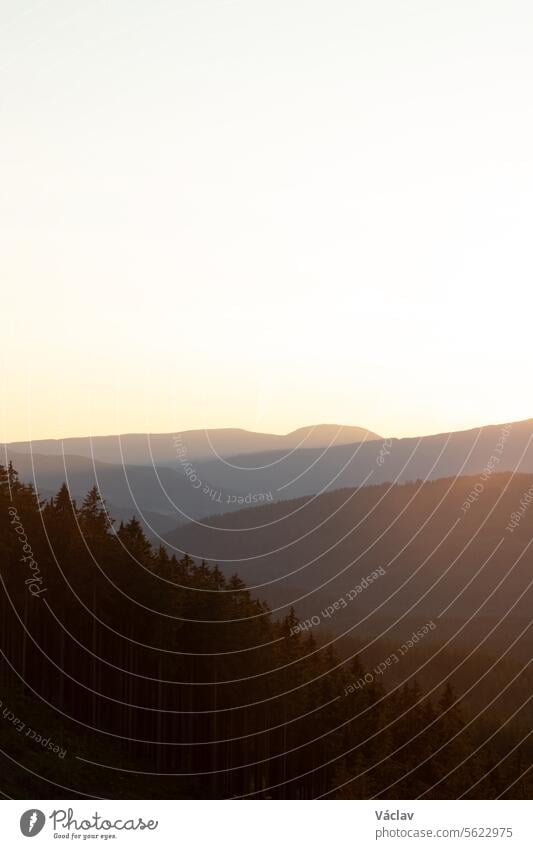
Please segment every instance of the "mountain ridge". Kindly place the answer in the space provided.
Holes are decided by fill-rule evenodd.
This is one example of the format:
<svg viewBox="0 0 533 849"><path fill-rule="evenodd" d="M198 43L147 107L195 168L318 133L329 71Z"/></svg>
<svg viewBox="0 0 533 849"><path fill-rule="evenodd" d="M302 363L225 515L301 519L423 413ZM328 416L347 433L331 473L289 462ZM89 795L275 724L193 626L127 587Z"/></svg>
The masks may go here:
<svg viewBox="0 0 533 849"><path fill-rule="evenodd" d="M178 455L178 449L185 449L189 458L194 460L220 456L227 457L244 453L282 449L297 449L305 445L309 447L326 446L330 444L348 444L359 441L380 440L380 436L362 427L347 425L319 424L306 426L284 434L275 434L236 428L198 429L165 433L133 433L96 436L73 437L4 443L5 450L20 453L38 453L51 456L60 456L64 453L87 457L104 462L119 464L123 461L135 465L145 465L175 463Z"/></svg>

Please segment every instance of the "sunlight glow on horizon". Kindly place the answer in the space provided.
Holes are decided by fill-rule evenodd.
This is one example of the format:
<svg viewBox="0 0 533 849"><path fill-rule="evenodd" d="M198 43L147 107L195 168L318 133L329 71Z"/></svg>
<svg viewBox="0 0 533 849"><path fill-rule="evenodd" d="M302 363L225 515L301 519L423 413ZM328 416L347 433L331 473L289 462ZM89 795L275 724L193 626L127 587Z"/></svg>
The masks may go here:
<svg viewBox="0 0 533 849"><path fill-rule="evenodd" d="M231 4L116 1L103 18L96 7L53 0L24 16L11 0L0 4L9 27L0 29L4 81L1 113L0 275L5 282L0 365L0 441L137 432L170 432L227 426L282 434L310 424L335 423L365 427L386 437L429 434L531 418L533 406L527 395L532 303L533 75L533 7L524 2L453 2L433 9L423 2L370 4L276 1L262 6L239 0Z"/></svg>

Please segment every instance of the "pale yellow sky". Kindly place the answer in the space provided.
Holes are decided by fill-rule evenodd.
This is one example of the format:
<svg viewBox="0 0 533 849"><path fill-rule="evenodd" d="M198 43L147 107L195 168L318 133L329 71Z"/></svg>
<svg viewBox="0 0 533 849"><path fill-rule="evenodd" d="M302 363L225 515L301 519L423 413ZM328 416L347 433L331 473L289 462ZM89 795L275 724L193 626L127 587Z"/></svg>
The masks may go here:
<svg viewBox="0 0 533 849"><path fill-rule="evenodd" d="M361 425L388 436L427 433L533 416L529 375L532 295L533 81L533 9L528 2L338 2L334 0L249 2L115 0L108 4L54 0L31 6L0 0L0 186L0 276L3 292L0 440L228 426L282 432L319 421Z"/></svg>

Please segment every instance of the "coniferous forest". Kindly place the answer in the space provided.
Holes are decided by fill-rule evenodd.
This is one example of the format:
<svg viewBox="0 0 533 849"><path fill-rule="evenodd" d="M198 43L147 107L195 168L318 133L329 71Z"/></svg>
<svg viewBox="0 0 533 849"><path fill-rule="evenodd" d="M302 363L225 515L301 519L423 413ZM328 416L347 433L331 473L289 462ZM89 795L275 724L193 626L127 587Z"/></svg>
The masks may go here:
<svg viewBox="0 0 533 849"><path fill-rule="evenodd" d="M532 798L532 742L523 729L529 702L503 722L496 712L487 711L480 722L446 679L428 694L414 675L398 686L368 675L359 657L339 653L318 632L301 628L292 608L276 615L236 577L225 577L219 569L151 547L137 519L113 524L95 487L80 504L72 502L66 485L45 501L9 467L0 467L1 654L0 663L0 737L4 796L15 798L344 798Z"/></svg>

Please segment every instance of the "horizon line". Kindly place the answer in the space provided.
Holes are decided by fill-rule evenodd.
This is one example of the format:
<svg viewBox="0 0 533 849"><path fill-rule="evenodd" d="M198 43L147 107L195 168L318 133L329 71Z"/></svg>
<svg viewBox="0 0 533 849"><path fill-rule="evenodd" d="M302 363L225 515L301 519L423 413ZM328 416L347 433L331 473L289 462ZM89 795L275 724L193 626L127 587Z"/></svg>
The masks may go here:
<svg viewBox="0 0 533 849"><path fill-rule="evenodd" d="M497 422L452 430L441 430L424 433L416 432L399 436L391 435L383 436L372 430L358 425L351 425L323 422L310 425L303 425L286 432L264 431L259 431L238 426L194 428L156 431L140 431L108 432L96 434L79 434L57 437L51 437L45 436L32 439L1 440L0 444L6 446L29 444L40 442L61 442L77 439L95 439L124 438L134 436L171 436L194 433L207 433L217 431L233 431L268 436L288 437L301 430L312 430L325 427L334 427L361 430L378 438L363 441L381 441L391 439L405 439L446 435L452 433L462 433L509 425L520 425L533 421L533 417L511 421Z"/></svg>

